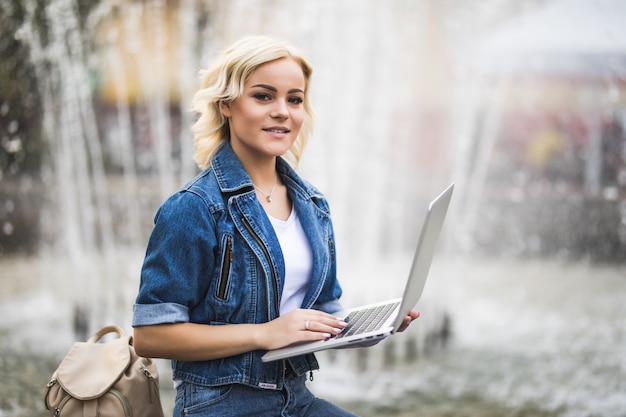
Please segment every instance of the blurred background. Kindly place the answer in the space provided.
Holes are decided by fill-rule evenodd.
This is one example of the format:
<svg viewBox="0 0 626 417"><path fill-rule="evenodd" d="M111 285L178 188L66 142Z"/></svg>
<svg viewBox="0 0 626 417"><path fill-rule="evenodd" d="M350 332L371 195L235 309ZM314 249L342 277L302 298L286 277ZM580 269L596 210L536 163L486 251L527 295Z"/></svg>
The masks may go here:
<svg viewBox="0 0 626 417"><path fill-rule="evenodd" d="M205 0L3 0L0 6L0 358L0 417L45 415L41 396L49 377L74 340L83 340L104 324L116 323L129 332L139 273L154 213L163 200L195 175L189 104L198 83L197 73L229 44L246 35L265 34L295 44L314 66L311 92L317 124L298 170L326 194L331 204L338 243L339 271L346 306L400 295L428 201L454 180L456 189L425 293L418 307L423 316L410 330L371 349L321 353L322 370L311 385L320 395L363 415L580 416L624 417L626 408L626 3L618 0L488 0L477 2L454 0ZM167 363L161 363L165 411L170 412L172 395Z"/></svg>

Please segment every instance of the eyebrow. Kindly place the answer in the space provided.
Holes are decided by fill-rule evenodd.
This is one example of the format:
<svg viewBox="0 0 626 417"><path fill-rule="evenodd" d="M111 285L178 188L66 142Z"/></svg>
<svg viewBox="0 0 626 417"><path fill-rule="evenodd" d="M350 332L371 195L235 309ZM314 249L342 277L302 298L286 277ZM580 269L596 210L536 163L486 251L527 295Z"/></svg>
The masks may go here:
<svg viewBox="0 0 626 417"><path fill-rule="evenodd" d="M273 92L277 92L277 90L275 87L265 84L256 84L250 87L252 88L256 88L256 87L265 89L269 90ZM304 94L303 90L298 88L294 88L289 90L288 93L300 93Z"/></svg>

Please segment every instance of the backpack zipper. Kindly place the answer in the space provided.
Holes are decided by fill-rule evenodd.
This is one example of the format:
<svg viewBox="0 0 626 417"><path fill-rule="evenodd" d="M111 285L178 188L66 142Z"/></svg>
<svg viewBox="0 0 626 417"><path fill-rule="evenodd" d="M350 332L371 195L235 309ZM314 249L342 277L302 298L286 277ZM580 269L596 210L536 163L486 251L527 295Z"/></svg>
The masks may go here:
<svg viewBox="0 0 626 417"><path fill-rule="evenodd" d="M149 386L149 399L150 403L154 403L155 393L158 393L158 387L157 382L154 378L151 372L146 368L142 366L141 368L140 366L140 371L149 379L147 379Z"/></svg>
<svg viewBox="0 0 626 417"><path fill-rule="evenodd" d="M131 417L132 415L130 407L125 397L118 390L114 389L110 389L109 392L111 394L118 398L124 410L124 413L125 417Z"/></svg>
<svg viewBox="0 0 626 417"><path fill-rule="evenodd" d="M66 395L61 401L57 407L55 407L54 411L54 415L55 417L59 417L62 410L65 405L72 397L70 395Z"/></svg>
<svg viewBox="0 0 626 417"><path fill-rule="evenodd" d="M46 386L46 390L44 396L44 404L47 410L50 410L50 405L48 400L49 396L50 389L55 385L57 384L57 379L51 379Z"/></svg>
<svg viewBox="0 0 626 417"><path fill-rule="evenodd" d="M116 397L120 403L124 411L124 417L131 417L132 415L130 407L126 399L119 391L114 389L111 389L101 397L98 398L102 398L105 394L110 394ZM62 400L56 408L55 406L54 415L56 417L61 417L61 413L68 401L74 398L70 395L66 395ZM80 399L76 401L81 401Z"/></svg>

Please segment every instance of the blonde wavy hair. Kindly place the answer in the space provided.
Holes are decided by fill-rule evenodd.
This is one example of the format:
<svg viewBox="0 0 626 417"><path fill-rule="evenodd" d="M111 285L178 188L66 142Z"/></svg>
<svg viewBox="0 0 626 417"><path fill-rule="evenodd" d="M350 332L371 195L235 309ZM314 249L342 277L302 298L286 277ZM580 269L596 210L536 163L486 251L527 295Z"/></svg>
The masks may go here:
<svg viewBox="0 0 626 417"><path fill-rule="evenodd" d="M194 160L201 169L208 167L212 159L222 142L229 139L230 133L228 119L221 114L220 103L225 102L231 102L242 95L245 82L259 65L279 59L288 57L295 60L302 69L305 81L304 103L305 117L299 133L286 158L296 166L299 162L304 148L312 129L313 119L313 111L311 107L308 93L312 67L298 49L286 43L277 41L267 37L256 36L242 39L227 49L219 59L208 69L200 71L201 86L192 99L191 107L199 116L192 128L195 147Z"/></svg>

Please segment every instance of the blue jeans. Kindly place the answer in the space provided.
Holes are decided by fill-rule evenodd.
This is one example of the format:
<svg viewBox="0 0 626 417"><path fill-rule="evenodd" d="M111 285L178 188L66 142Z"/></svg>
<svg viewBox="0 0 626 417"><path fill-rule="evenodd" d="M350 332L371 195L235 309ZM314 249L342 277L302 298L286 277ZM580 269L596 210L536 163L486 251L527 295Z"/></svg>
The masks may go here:
<svg viewBox="0 0 626 417"><path fill-rule="evenodd" d="M251 417L255 416L262 417L358 417L353 414L343 410L327 401L315 397L305 385L306 376L291 376L286 378L284 388L280 391L259 389L248 386L236 384L214 387L207 387L186 383L182 384L178 387L173 417L207 417L211 416L230 417Z"/></svg>

